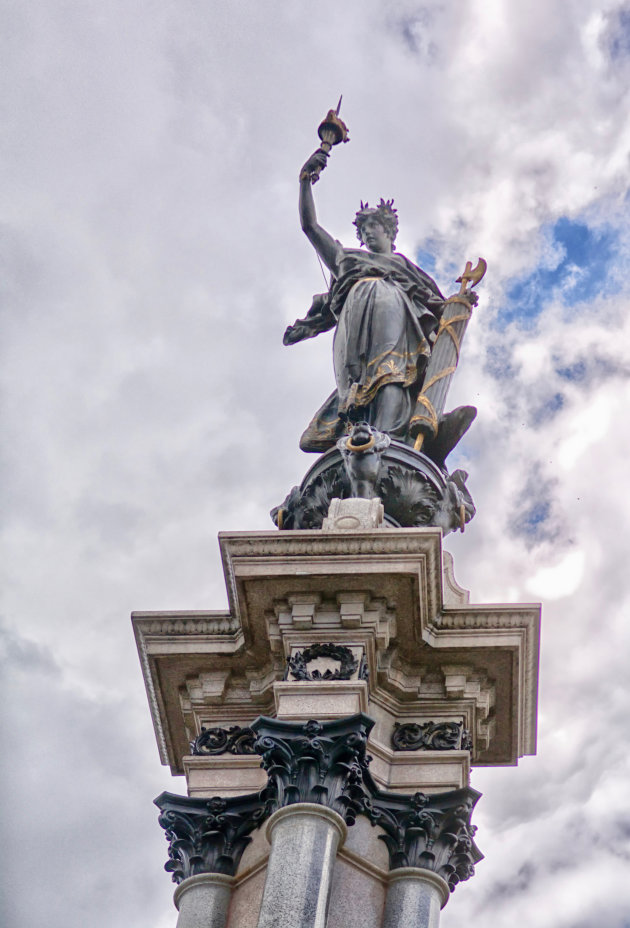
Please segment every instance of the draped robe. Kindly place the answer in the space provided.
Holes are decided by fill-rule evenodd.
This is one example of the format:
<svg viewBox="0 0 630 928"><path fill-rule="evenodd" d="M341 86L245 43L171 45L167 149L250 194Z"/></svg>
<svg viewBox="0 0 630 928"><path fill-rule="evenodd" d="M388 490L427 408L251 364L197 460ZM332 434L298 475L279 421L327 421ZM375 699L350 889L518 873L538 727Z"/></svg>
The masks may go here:
<svg viewBox="0 0 630 928"><path fill-rule="evenodd" d="M336 388L316 414L302 436L300 446L304 451L321 452L331 447L344 432L347 421L368 421L401 440L408 440L409 423L422 380L444 302L444 298L434 281L423 271L398 252L389 255L344 248L338 243L337 272L327 293L316 295L307 316L298 323L305 331L302 337L307 338L336 327L333 348ZM379 390L391 383L401 384L400 400L386 422L378 419Z"/></svg>

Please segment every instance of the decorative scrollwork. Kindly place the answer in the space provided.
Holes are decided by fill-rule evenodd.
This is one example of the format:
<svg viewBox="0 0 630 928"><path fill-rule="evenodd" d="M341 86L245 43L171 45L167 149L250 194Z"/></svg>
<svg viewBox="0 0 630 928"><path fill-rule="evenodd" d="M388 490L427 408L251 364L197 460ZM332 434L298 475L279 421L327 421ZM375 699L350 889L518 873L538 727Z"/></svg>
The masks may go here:
<svg viewBox="0 0 630 928"><path fill-rule="evenodd" d="M398 751L431 750L472 750L472 740L469 732L463 728L463 722L427 722L425 723L395 723L391 741L393 749Z"/></svg>
<svg viewBox="0 0 630 928"><path fill-rule="evenodd" d="M164 869L172 873L173 882L179 883L190 876L209 872L235 875L244 850L251 840L250 833L261 825L271 813L271 797L266 789L261 792L237 797L202 799L184 797L164 792L154 801L160 810L159 822L166 832L166 837L169 842L169 857Z"/></svg>
<svg viewBox="0 0 630 928"><path fill-rule="evenodd" d="M428 795L422 793L406 796L376 791L364 811L372 823L383 828L385 834L379 836L388 847L391 870L403 867L416 867L430 870L443 877L452 892L456 885L474 875L474 865L483 858L473 839L477 827L470 825L471 813L480 794L469 788Z"/></svg>
<svg viewBox="0 0 630 928"><path fill-rule="evenodd" d="M473 840L476 828L470 824L471 813L481 794L468 787L427 796L422 793L404 795L380 790L368 771L371 758L366 754L367 738L374 723L367 715L359 714L330 722L289 722L261 717L251 725L256 738L254 748L268 774L267 787L259 793L227 798L198 799L163 793L155 801L161 812L159 819L169 842L169 859L165 867L177 883L198 873L213 872L235 875L251 834L277 809L294 803L313 802L328 806L342 815L348 825L353 825L358 815L366 816L372 825L380 826L385 833L379 836L388 847L390 868L415 867L433 871L445 879L451 889L474 874L474 866L483 857Z"/></svg>
<svg viewBox="0 0 630 928"><path fill-rule="evenodd" d="M248 755L255 754L254 743L256 736L255 732L249 727L233 726L227 729L218 727L208 729L204 728L194 741L190 742L191 754L204 756L228 753L239 755Z"/></svg>
<svg viewBox="0 0 630 928"><path fill-rule="evenodd" d="M358 669L359 663L350 649L344 646L331 642L316 644L306 648L302 652L298 651L288 659L288 671L296 681L304 681L325 680L329 681L342 680L349 680ZM319 657L330 658L340 662L340 667L334 670L326 669L323 673L318 670L309 671L307 664Z"/></svg>
<svg viewBox="0 0 630 928"><path fill-rule="evenodd" d="M304 724L288 722L262 717L252 724L258 735L255 748L262 758L262 765L269 775L268 789L274 794L273 805L277 808L299 802L311 802L326 805L341 814L347 824L353 824L368 798L362 782L370 760L366 753L367 737L374 723L366 715L359 714L324 724L313 720Z"/></svg>
<svg viewBox="0 0 630 928"><path fill-rule="evenodd" d="M386 521L389 525L411 527L440 526L445 534L461 528L475 516L475 505L465 485L468 474L460 470L447 474L444 462L448 453L466 431L476 412L473 407L459 407L440 419L438 440L426 444L429 454L417 451L404 442L392 439L389 446L380 450L381 465L377 475L365 473L371 451L350 455L350 473L347 472L339 445L324 454L316 467L311 469L300 486L293 487L282 504L271 511L272 521L283 530L320 528L333 498L345 499L354 496L366 496L365 477L374 484L368 496L378 496L383 503ZM365 472L352 473L358 466Z"/></svg>

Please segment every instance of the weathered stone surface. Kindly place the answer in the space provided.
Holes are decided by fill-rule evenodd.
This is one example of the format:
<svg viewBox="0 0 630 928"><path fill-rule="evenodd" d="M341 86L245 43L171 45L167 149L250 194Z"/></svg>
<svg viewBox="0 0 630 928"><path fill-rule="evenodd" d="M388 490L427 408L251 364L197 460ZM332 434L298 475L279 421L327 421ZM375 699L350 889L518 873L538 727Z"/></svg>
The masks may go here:
<svg viewBox="0 0 630 928"><path fill-rule="evenodd" d="M355 498L343 499L333 498L328 509L328 514L324 519L321 526L323 531L344 531L369 530L379 528L384 522L384 508L379 498L363 499Z"/></svg>
<svg viewBox="0 0 630 928"><path fill-rule="evenodd" d="M278 810L268 822L267 831L272 846L268 864L265 887L257 928L325 928L334 863L338 847L345 839L346 827L340 815L325 806L305 803L298 803Z"/></svg>
<svg viewBox="0 0 630 928"><path fill-rule="evenodd" d="M310 719L329 720L342 718L368 711L368 684L364 681L357 680L345 682L323 682L311 685L287 682L274 683L274 693L276 708L276 714L279 719L308 721Z"/></svg>
<svg viewBox="0 0 630 928"><path fill-rule="evenodd" d="M342 850L335 864L328 916L327 928L381 928L387 883L367 868L360 868L344 854ZM349 829L349 836L357 829L356 825Z"/></svg>
<svg viewBox="0 0 630 928"><path fill-rule="evenodd" d="M402 928L402 926L414 926L414 928L438 928L440 911L448 897L448 887L442 879L429 872L411 868L391 872L388 889L382 928Z"/></svg>
<svg viewBox="0 0 630 928"><path fill-rule="evenodd" d="M215 756L189 756L183 758L183 765L186 777L189 797L207 798L219 796L227 798L260 791L266 786L267 778L260 765L260 758L257 754L240 756L229 755Z"/></svg>
<svg viewBox="0 0 630 928"><path fill-rule="evenodd" d="M365 869L366 865L370 872L384 884L389 870L389 858L387 849L382 841L378 839L378 829L374 828L367 817L360 815L353 826L349 828L346 840L340 852L341 856L348 861L349 866L358 866Z"/></svg>
<svg viewBox="0 0 630 928"><path fill-rule="evenodd" d="M229 912L228 928L256 928L264 889L267 869L265 865L243 880L237 879L234 886ZM268 844L265 839L268 849Z"/></svg>
<svg viewBox="0 0 630 928"><path fill-rule="evenodd" d="M204 873L199 875L190 877L180 884L175 891L174 898L175 905L179 912L176 928L225 928L232 886L234 882L233 877L217 873Z"/></svg>
<svg viewBox="0 0 630 928"><path fill-rule="evenodd" d="M392 752L386 751L376 744L369 744L372 755L370 770L372 776L381 789L397 793L410 793L421 791L429 794L462 788L469 785L470 773L470 753L462 751L434 752L423 752L420 760L417 753L407 752Z"/></svg>

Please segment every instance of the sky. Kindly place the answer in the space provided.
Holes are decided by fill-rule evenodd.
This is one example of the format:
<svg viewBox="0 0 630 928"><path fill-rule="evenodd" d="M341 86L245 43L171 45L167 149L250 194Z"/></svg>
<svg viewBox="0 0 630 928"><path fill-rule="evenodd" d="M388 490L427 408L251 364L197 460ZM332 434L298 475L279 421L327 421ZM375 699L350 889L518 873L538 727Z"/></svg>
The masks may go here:
<svg viewBox="0 0 630 928"><path fill-rule="evenodd" d="M298 450L298 436L333 386L330 333L290 348L281 345L284 328L304 313L324 283L315 255L298 227L297 180L300 167L317 145L316 126L339 97L352 141L335 149L315 192L320 221L337 239L354 246L353 218L360 201L394 197L401 217L397 247L452 293L466 260L489 262L448 403L477 405L479 417L448 463L466 470L478 513L463 535L447 537L458 581L476 602L543 602L538 753L513 768L473 769L471 785L485 793L475 812L478 845L486 856L473 879L458 888L441 916L444 928L483 923L484 928L630 927L630 681L629 493L630 281L630 4L612 0L455 1L369 0L321 3L199 0L51 0L38 4L3 0L1 10L2 310L1 593L4 924L12 927L173 928L176 919L163 835L151 800L164 789L184 793L185 783L160 766L129 618L131 610L222 609L227 605L216 537L219 531L273 529L269 514L314 460Z"/></svg>

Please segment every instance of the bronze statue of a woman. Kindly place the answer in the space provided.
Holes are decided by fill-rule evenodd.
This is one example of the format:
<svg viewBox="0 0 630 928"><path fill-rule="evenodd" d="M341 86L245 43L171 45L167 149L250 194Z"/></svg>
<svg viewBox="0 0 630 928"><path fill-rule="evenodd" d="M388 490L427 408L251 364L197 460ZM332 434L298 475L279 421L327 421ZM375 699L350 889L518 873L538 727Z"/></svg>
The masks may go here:
<svg viewBox="0 0 630 928"><path fill-rule="evenodd" d="M307 161L300 172L299 212L303 230L332 276L329 292L316 295L305 318L288 327L284 335L284 344L289 345L336 327L333 352L336 389L317 413L302 436L299 446L305 451L320 452L332 447L350 423L363 421L399 440L414 444L410 425L444 304L444 298L434 281L411 261L393 250L399 221L392 201L382 201L373 209L363 202L354 222L360 243L366 248L345 248L318 223L312 191L312 180L326 164L327 154L319 148Z"/></svg>
<svg viewBox="0 0 630 928"><path fill-rule="evenodd" d="M445 413L447 392L458 363L462 341L478 294L472 289L485 274L486 262L480 258L474 270L470 260L458 280L460 290L445 299L432 278L394 248L399 221L392 200L381 200L375 208L362 202L354 223L362 248L345 248L318 223L312 190L326 164L332 146L348 140L347 127L339 118L339 107L329 112L317 131L323 144L305 163L300 173L299 209L302 229L332 276L328 292L316 295L306 316L287 328L283 340L287 346L335 328L333 353L336 388L301 435L301 450L321 453L302 481L271 514L279 529L322 528L325 519L340 528L328 508L349 499L381 500L381 516L389 526L440 526L445 533L463 527L474 516L474 504L465 486L467 474L460 469L449 474L445 460L474 420L476 408L464 405ZM377 508L369 510L369 519L377 519Z"/></svg>

